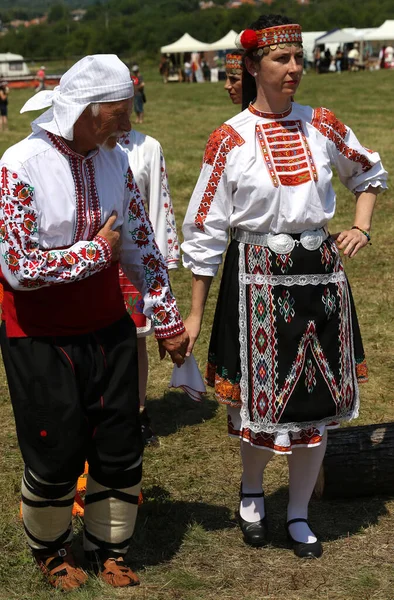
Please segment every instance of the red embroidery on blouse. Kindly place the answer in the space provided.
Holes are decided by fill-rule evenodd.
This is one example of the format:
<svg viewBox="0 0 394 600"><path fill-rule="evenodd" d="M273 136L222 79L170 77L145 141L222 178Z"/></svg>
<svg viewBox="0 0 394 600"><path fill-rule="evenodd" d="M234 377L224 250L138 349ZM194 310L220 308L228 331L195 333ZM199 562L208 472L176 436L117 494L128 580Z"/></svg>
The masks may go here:
<svg viewBox="0 0 394 600"><path fill-rule="evenodd" d="M3 200L3 194L9 194L8 172L6 167L2 167L1 174L1 196Z"/></svg>
<svg viewBox="0 0 394 600"><path fill-rule="evenodd" d="M48 137L55 148L62 154L68 158L75 188L76 198L76 219L75 230L73 238L74 242L80 241L84 239L93 239L101 227L101 215L99 198L95 182L95 174L93 161L93 157L97 154L98 150L92 155L87 158L75 152L59 137L51 133L47 132ZM89 226L87 216L89 213Z"/></svg>
<svg viewBox="0 0 394 600"><path fill-rule="evenodd" d="M260 111L257 109L251 104L249 104L248 108L251 113L259 117L269 119L279 119L283 118L287 116L291 113L292 109L292 106L287 110L282 113L276 113L264 112Z"/></svg>
<svg viewBox="0 0 394 600"><path fill-rule="evenodd" d="M29 206L32 204L33 188L27 184L22 182L18 182L13 188L13 196L17 198L18 202L24 206Z"/></svg>
<svg viewBox="0 0 394 600"><path fill-rule="evenodd" d="M83 176L81 170L81 159L77 156L69 155L69 162L75 188L76 202L76 220L73 241L76 242L84 239L84 234L86 227L85 198Z"/></svg>
<svg viewBox="0 0 394 600"><path fill-rule="evenodd" d="M101 215L100 204L95 181L95 170L93 160L93 158L90 158L85 161L85 172L87 177L88 183L89 213L90 211L90 223L88 239L93 239L101 228Z"/></svg>
<svg viewBox="0 0 394 600"><path fill-rule="evenodd" d="M229 124L224 124L214 131L211 135L206 146L203 163L213 165L215 161L218 152L223 140L230 136L231 140L233 143L232 148L236 145L240 146L240 145L244 144L244 140Z"/></svg>
<svg viewBox="0 0 394 600"><path fill-rule="evenodd" d="M10 272L15 276L21 286L27 289L33 289L49 283L54 284L85 277L105 267L108 262L105 249L97 239L90 242L88 247L81 250L78 254L71 251L54 249L47 251L41 251L37 239L38 235L37 226L37 212L34 206L34 188L29 184L20 180L18 176L10 180L11 173L2 172L2 181L10 181L8 193L2 190L3 202L0 224L0 235L7 245L6 249L3 255L5 263Z"/></svg>
<svg viewBox="0 0 394 600"><path fill-rule="evenodd" d="M294 186L303 184L314 179L316 182L318 178L317 172L311 152L300 120L293 121L277 121L256 125L256 134L267 169L271 177L272 182L275 187L279 187L280 184L287 186Z"/></svg>
<svg viewBox="0 0 394 600"><path fill-rule="evenodd" d="M234 147L243 145L246 141L230 126L225 124L212 133L207 144L204 157L204 163L212 165L213 169L202 198L195 218L195 223L198 229L204 231L204 223L207 217L209 210L225 168L228 154Z"/></svg>
<svg viewBox="0 0 394 600"><path fill-rule="evenodd" d="M362 171L365 172L371 169L373 165L366 156L354 149L349 147L344 140L347 133L347 127L340 121L339 121L331 111L325 108L318 108L313 111L313 115L311 123L319 132L333 142L340 153L348 159L354 162L361 163Z"/></svg>

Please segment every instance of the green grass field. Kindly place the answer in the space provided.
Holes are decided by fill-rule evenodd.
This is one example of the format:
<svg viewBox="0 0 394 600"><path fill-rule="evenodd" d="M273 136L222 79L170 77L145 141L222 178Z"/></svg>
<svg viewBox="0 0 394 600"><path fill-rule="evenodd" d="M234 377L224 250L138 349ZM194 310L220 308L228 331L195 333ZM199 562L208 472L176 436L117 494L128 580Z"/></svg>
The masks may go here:
<svg viewBox="0 0 394 600"><path fill-rule="evenodd" d="M68 596L82 600L139 599L158 600L394 600L394 501L377 497L340 502L312 500L310 516L324 543L325 553L319 561L301 562L285 546L284 520L287 496L287 465L283 458L275 457L268 467L265 482L267 507L275 545L255 551L244 545L234 517L238 499L240 468L238 443L226 437L226 413L214 400L211 391L201 404L194 403L182 394L169 391L167 386L172 367L168 360L160 362L155 342L149 339L150 373L148 400L154 426L161 439L161 447L146 451L143 484L145 500L140 512L129 556L143 582L139 588L115 592L92 579L86 588ZM389 190L378 199L373 228L373 243L345 264L356 302L370 371L370 383L362 388L362 410L356 425L394 421L394 329L392 325L394 310L394 283L390 258L394 252L393 193ZM197 178L206 140L210 132L238 110L230 104L222 83L201 85L163 84L154 75L146 81L146 119L140 130L159 139L165 152L179 232L188 201ZM340 119L353 128L364 145L379 151L389 173L394 169L392 146L394 121L390 102L394 81L394 72L367 72L320 76L307 74L296 97L300 103L331 108ZM19 491L22 469L5 378L0 374L0 401L2 420L0 435L0 600L48 600L59 595L44 585L31 560L19 518ZM19 91L10 94L9 132L0 134L0 153L29 133L30 114L19 115L19 109L31 92ZM335 176L334 185L338 195L338 208L331 232L353 225L354 199ZM203 372L218 285L218 279L213 285L207 308L203 331L194 351ZM183 315L187 315L190 299L190 273L181 268L170 276ZM77 532L76 549L80 548L80 536Z"/></svg>

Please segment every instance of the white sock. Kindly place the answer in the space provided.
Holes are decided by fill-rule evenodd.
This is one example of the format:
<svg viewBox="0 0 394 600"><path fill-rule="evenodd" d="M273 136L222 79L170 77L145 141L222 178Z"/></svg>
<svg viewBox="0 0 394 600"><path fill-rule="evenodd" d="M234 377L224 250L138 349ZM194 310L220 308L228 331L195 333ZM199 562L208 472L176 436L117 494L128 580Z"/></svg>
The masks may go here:
<svg viewBox="0 0 394 600"><path fill-rule="evenodd" d="M289 474L289 500L287 512L287 521L297 518L308 518L308 506L319 472L325 453L327 442L327 430L323 437L320 445L312 448L296 448L291 455L288 456ZM301 522L289 525L289 532L293 539L299 542L308 543L316 542L317 538L306 523Z"/></svg>
<svg viewBox="0 0 394 600"><path fill-rule="evenodd" d="M262 485L264 469L272 457L272 452L255 448L247 442L241 441L241 455L243 468L242 481L242 492L247 494L262 493ZM243 498L240 502L239 512L241 517L248 522L256 522L264 518L265 514L264 497L253 497L249 498Z"/></svg>

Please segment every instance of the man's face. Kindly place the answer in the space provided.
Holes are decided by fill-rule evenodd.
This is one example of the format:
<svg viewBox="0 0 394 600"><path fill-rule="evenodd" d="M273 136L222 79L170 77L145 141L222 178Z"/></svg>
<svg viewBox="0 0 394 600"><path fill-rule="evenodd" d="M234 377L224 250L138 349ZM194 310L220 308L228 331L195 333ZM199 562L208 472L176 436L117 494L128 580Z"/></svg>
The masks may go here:
<svg viewBox="0 0 394 600"><path fill-rule="evenodd" d="M99 146L109 149L115 148L117 142L117 138L131 130L130 118L132 110L132 98L114 102L99 103L99 111L97 115L92 114L91 108L89 106L78 121L78 136L88 141L91 148Z"/></svg>

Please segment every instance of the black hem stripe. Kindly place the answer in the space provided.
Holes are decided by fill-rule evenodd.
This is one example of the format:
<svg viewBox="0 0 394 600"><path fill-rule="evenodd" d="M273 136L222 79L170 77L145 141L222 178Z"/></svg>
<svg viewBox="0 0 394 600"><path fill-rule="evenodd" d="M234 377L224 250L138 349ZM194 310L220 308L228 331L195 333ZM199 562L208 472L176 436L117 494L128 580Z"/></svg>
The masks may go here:
<svg viewBox="0 0 394 600"><path fill-rule="evenodd" d="M68 507L74 505L74 497L64 500L53 500L35 501L27 498L22 494L21 496L22 502L28 506L37 508L56 507Z"/></svg>
<svg viewBox="0 0 394 600"><path fill-rule="evenodd" d="M32 535L25 524L23 523L26 534L28 538L37 544L43 546L49 550L56 550L62 548L63 544L68 538L71 532L71 526L60 536L56 540L50 541L45 540L41 540Z"/></svg>
<svg viewBox="0 0 394 600"><path fill-rule="evenodd" d="M89 532L87 530L85 526L84 532L86 539L92 543L96 545L101 549L114 550L119 549L123 549L128 547L132 538L132 535L123 541L118 543L112 543L103 541L99 539Z"/></svg>
<svg viewBox="0 0 394 600"><path fill-rule="evenodd" d="M137 496L125 493L118 490L110 489L99 492L85 495L85 506L89 504L111 498L115 498L124 502L135 505L138 505L139 496Z"/></svg>

